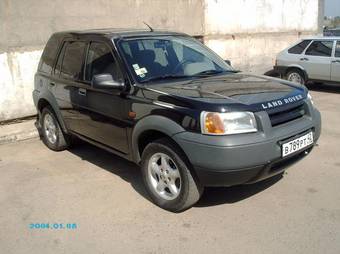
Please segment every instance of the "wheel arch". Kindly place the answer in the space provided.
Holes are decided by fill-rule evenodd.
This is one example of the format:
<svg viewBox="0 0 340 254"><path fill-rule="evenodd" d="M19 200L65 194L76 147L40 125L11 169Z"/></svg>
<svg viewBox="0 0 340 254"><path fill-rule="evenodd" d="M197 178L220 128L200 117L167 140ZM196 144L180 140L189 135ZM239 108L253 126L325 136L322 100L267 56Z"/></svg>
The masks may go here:
<svg viewBox="0 0 340 254"><path fill-rule="evenodd" d="M37 108L39 116L39 120L41 118L41 114L44 107L50 106L54 112L61 127L64 132L67 133L67 129L64 121L61 114L57 103L54 97L52 96L40 96L37 103Z"/></svg>
<svg viewBox="0 0 340 254"><path fill-rule="evenodd" d="M293 70L296 70L300 71L303 75L306 82L308 79L308 75L306 71L302 66L296 65L290 65L286 70L285 76L287 76L288 73Z"/></svg>
<svg viewBox="0 0 340 254"><path fill-rule="evenodd" d="M163 138L167 138L171 139L173 143L174 143L184 152L183 150L172 137L173 136L178 133L185 131L185 129L181 126L175 122L163 116L151 115L153 116L148 116L138 121L133 130L132 133L131 145L132 149L132 158L135 163L140 163L142 153L145 147L151 142L158 139Z"/></svg>

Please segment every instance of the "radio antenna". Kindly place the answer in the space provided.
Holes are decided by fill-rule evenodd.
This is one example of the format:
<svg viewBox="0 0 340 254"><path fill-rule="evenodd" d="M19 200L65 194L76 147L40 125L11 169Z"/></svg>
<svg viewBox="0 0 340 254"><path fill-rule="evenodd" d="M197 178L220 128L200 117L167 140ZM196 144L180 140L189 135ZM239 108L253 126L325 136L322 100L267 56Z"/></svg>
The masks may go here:
<svg viewBox="0 0 340 254"><path fill-rule="evenodd" d="M152 27L145 22L143 20L143 22L150 30L150 32L153 32L154 31Z"/></svg>

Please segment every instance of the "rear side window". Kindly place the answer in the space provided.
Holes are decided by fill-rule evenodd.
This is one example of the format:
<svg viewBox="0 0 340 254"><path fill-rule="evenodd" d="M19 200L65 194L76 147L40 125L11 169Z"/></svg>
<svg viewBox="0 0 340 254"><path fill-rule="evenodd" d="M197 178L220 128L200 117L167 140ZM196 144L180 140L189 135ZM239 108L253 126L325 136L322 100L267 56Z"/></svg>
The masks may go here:
<svg viewBox="0 0 340 254"><path fill-rule="evenodd" d="M61 76L62 76L69 79L81 80L82 78L82 72L84 59L86 44L85 42L81 42L77 41L75 42L69 42L65 44L64 43L65 50L63 59L62 63L62 67L60 72Z"/></svg>
<svg viewBox="0 0 340 254"><path fill-rule="evenodd" d="M52 36L48 41L44 49L40 62L39 67L39 71L50 74L53 68L53 66L58 49L61 39L55 35L52 35Z"/></svg>
<svg viewBox="0 0 340 254"><path fill-rule="evenodd" d="M336 47L335 50L335 57L340 57L340 41L337 41Z"/></svg>
<svg viewBox="0 0 340 254"><path fill-rule="evenodd" d="M67 43L66 41L63 45L63 46L59 55L58 58L54 71L55 76L56 75L59 75L61 71L62 64L65 51L65 50Z"/></svg>
<svg viewBox="0 0 340 254"><path fill-rule="evenodd" d="M333 41L314 41L309 47L306 52L306 55L330 57L332 53L333 43Z"/></svg>
<svg viewBox="0 0 340 254"><path fill-rule="evenodd" d="M305 40L303 41L289 49L288 52L288 53L293 54L301 54L309 44L312 41L310 40Z"/></svg>
<svg viewBox="0 0 340 254"><path fill-rule="evenodd" d="M103 43L97 42L92 42L89 48L86 67L86 74L85 76L86 80L91 81L94 75L101 74L111 74L114 80L120 81L122 75L120 72L116 62L111 52L110 48Z"/></svg>

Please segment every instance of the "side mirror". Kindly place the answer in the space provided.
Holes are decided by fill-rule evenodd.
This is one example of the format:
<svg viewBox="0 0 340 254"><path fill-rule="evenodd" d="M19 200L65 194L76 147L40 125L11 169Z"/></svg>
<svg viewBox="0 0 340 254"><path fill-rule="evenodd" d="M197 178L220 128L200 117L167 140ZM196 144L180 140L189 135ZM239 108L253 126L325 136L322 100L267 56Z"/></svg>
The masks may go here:
<svg viewBox="0 0 340 254"><path fill-rule="evenodd" d="M122 91L124 87L125 87L123 82L115 81L112 76L111 74L105 73L103 74L98 74L93 76L91 83L92 87L97 89L101 89L114 92L114 91L117 92L117 93Z"/></svg>
<svg viewBox="0 0 340 254"><path fill-rule="evenodd" d="M231 65L231 61L229 60L224 60L226 64L227 63L230 67Z"/></svg>

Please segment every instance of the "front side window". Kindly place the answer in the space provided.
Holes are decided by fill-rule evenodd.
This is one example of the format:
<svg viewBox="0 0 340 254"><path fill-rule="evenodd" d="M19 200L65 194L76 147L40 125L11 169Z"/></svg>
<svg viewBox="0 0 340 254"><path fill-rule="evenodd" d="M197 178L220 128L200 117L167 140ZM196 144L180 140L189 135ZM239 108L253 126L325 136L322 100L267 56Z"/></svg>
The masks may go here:
<svg viewBox="0 0 340 254"><path fill-rule="evenodd" d="M332 55L333 41L314 41L309 47L306 52L306 55L317 56L329 57Z"/></svg>
<svg viewBox="0 0 340 254"><path fill-rule="evenodd" d="M65 44L65 51L62 64L61 73L60 71L61 75L62 76L68 79L81 80L82 78L82 72L84 59L86 44L85 42L74 41L76 42L69 42Z"/></svg>
<svg viewBox="0 0 340 254"><path fill-rule="evenodd" d="M113 56L109 47L103 43L96 42L92 42L90 45L87 58L85 78L87 81L91 81L94 75L101 74L111 74L114 80L120 81L122 76L120 72L116 62Z"/></svg>
<svg viewBox="0 0 340 254"><path fill-rule="evenodd" d="M137 80L142 83L152 80L170 78L188 78L200 75L216 75L220 73L231 72L234 70L228 65L218 56L213 52L197 41L189 37L181 36L161 36L157 37L133 39L128 39L120 42L118 46L129 68Z"/></svg>
<svg viewBox="0 0 340 254"><path fill-rule="evenodd" d="M305 40L303 41L289 49L288 52L288 53L293 54L301 54L309 44L312 41L310 40Z"/></svg>
<svg viewBox="0 0 340 254"><path fill-rule="evenodd" d="M336 47L335 50L335 57L340 57L340 41L337 41Z"/></svg>

